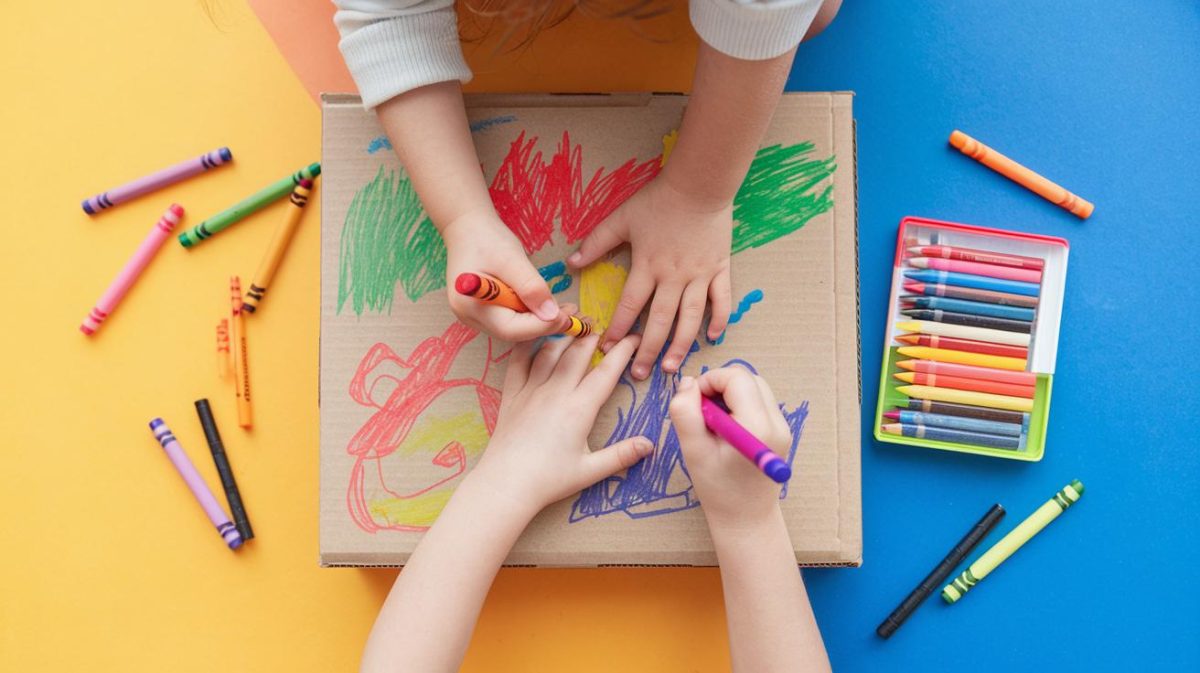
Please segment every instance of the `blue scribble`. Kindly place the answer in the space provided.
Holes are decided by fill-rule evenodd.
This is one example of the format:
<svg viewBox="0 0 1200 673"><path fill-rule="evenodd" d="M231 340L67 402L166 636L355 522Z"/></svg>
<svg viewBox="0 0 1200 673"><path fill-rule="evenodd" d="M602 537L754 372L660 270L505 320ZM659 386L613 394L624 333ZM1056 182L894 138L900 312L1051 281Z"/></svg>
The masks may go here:
<svg viewBox="0 0 1200 673"><path fill-rule="evenodd" d="M503 115L482 119L471 123L469 127L472 133L480 132L499 125L514 122L518 119L512 115ZM389 138L385 135L380 135L370 141L367 150L367 154L374 154L382 150L391 150L393 147Z"/></svg>
<svg viewBox="0 0 1200 673"><path fill-rule="evenodd" d="M470 123L470 131L473 133L484 131L494 126L514 122L518 119L512 115L502 115L483 119Z"/></svg>
<svg viewBox="0 0 1200 673"><path fill-rule="evenodd" d="M638 435L647 437L657 448L654 452L630 468L624 476L611 476L583 490L572 504L569 519L570 523L620 512L635 519L662 515L693 508L699 505L680 448L678 436L669 421L669 403L681 374L667 374L661 369L662 352L653 368L647 391L640 401L633 381L624 374L618 383L629 390L632 399L627 409L618 409L616 426L608 438L607 445ZM809 410L806 401L790 412L781 403L780 408L793 437L785 460L791 467ZM752 365L742 359L732 359L723 366L738 365L756 373ZM699 343L695 341L681 365L681 371L692 354L699 350ZM786 484L781 491L780 499L787 497Z"/></svg>
<svg viewBox="0 0 1200 673"><path fill-rule="evenodd" d="M552 293L560 293L571 287L572 281L572 277L566 268L564 261L561 260L542 267L538 269L539 273L547 283L557 278L551 288Z"/></svg>
<svg viewBox="0 0 1200 673"><path fill-rule="evenodd" d="M371 140L367 149L368 154L373 154L382 150L392 150L392 144L386 135L381 135Z"/></svg>
<svg viewBox="0 0 1200 673"><path fill-rule="evenodd" d="M753 304L757 303L763 300L764 294L761 289L755 289L745 295L729 318L728 325L737 324L745 314L749 311ZM722 344L725 338L728 327L721 333L716 340L706 339L710 345L718 345Z"/></svg>

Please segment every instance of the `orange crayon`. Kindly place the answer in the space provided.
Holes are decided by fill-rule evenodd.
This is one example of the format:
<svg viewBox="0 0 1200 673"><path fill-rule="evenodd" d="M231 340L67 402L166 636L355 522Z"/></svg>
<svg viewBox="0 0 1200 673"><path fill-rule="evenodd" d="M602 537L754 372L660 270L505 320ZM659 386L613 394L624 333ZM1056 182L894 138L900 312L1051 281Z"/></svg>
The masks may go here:
<svg viewBox="0 0 1200 673"><path fill-rule="evenodd" d="M981 379L1022 386L1036 386L1037 375L1032 372L1015 371L960 364L939 362L927 360L904 360L896 363L899 368L915 372L927 374L952 376L970 379Z"/></svg>
<svg viewBox="0 0 1200 673"><path fill-rule="evenodd" d="M921 373L917 372L903 372L894 374L896 378L906 383L932 387L947 388L1000 395L1033 399L1035 390L1034 386L1026 386L979 379L970 379L953 376Z"/></svg>
<svg viewBox="0 0 1200 673"><path fill-rule="evenodd" d="M219 377L223 379L228 377L230 373L230 359L231 355L229 329L229 319L222 319L217 325L216 329L217 339L217 368Z"/></svg>
<svg viewBox="0 0 1200 673"><path fill-rule="evenodd" d="M1091 215L1094 209L1094 205L1057 184L965 134L955 129L950 136L949 143L961 152L1004 176L1078 216L1084 220Z"/></svg>
<svg viewBox="0 0 1200 673"><path fill-rule="evenodd" d="M230 280L230 288L232 304L232 332L235 392L239 426L246 428L252 427L252 409L247 357L248 353L248 346L245 326L240 278L233 275Z"/></svg>
<svg viewBox="0 0 1200 673"><path fill-rule="evenodd" d="M501 280L484 274L474 273L462 273L456 278L455 289L460 294L473 297L483 302L498 305L522 313L529 313L528 308L513 289ZM559 334L580 338L588 336L592 332L591 323L576 316L566 316L566 321Z"/></svg>

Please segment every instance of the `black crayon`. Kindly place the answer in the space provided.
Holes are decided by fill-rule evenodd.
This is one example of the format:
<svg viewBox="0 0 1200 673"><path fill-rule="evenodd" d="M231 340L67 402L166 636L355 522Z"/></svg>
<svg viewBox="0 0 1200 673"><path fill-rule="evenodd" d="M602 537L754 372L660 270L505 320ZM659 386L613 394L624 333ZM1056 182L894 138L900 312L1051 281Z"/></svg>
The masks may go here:
<svg viewBox="0 0 1200 673"><path fill-rule="evenodd" d="M238 487L207 399L199 399L194 403L217 470L224 489L234 523L243 540L248 542L254 536Z"/></svg>
<svg viewBox="0 0 1200 673"><path fill-rule="evenodd" d="M953 571L987 535L1005 515L1005 511L1001 505L997 504L992 507L925 578L876 629L877 635L882 638L889 638L928 596L946 580Z"/></svg>
<svg viewBox="0 0 1200 673"><path fill-rule="evenodd" d="M906 309L901 311L905 315L917 320L921 320L975 327L995 329L1029 334L1032 330L1032 322L1028 321L993 317L954 312L937 309Z"/></svg>
<svg viewBox="0 0 1200 673"><path fill-rule="evenodd" d="M908 398L907 409L928 413L934 413L958 416L1018 424L1026 426L1030 417L1029 413L945 402Z"/></svg>

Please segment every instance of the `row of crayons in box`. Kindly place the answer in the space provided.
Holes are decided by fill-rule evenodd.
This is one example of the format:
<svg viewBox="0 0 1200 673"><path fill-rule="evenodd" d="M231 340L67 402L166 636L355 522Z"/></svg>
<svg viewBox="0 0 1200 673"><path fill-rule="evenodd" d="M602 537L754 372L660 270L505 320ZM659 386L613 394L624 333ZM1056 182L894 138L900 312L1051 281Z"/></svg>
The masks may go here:
<svg viewBox="0 0 1200 673"><path fill-rule="evenodd" d="M321 166L315 162L268 185L217 214L184 231L178 238L183 248L189 248L286 196L288 203L282 223L278 227L244 296L239 276L233 276L230 283L231 317L221 320L217 328L218 374L224 378L233 377L239 427L252 428L252 413L245 314L256 313L293 237ZM195 402L201 425L212 452L232 516L226 514L162 418L151 420L150 428L166 454L223 540L232 549L237 549L254 535L208 401L204 399ZM93 335L111 314L183 219L185 209L173 203L157 222L85 318L79 329L86 335ZM231 162L232 154L228 148L220 148L83 200L83 211L91 215Z"/></svg>
<svg viewBox="0 0 1200 673"><path fill-rule="evenodd" d="M1048 273L1065 273L1065 259L1048 270L1046 258L994 249L1014 238L1041 238L982 230L964 225L945 225L951 231L935 234L933 224L922 220L922 226L902 237L893 307L894 329L890 332L877 430L879 438L899 437L982 453L1027 451L1036 414L1044 428L1050 373L1033 370L1029 353L1042 327L1043 277ZM1050 302L1055 310L1051 320L1056 324L1060 296ZM1036 453L1040 458L1042 433L1038 431ZM1038 246L1027 241L1023 244L1036 250ZM1049 331L1056 341L1057 328Z"/></svg>

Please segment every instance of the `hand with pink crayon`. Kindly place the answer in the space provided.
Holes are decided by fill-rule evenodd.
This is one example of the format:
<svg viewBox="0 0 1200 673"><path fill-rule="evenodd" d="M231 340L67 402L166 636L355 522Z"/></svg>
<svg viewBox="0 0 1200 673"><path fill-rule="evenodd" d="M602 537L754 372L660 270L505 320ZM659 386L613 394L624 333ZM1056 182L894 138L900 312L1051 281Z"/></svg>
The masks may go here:
<svg viewBox="0 0 1200 673"><path fill-rule="evenodd" d="M768 383L743 368L733 366L708 371L698 378L682 377L670 406L670 413L687 469L706 517L721 571L734 671L829 670L830 665L805 589L779 503L780 485L765 476L762 470L728 442L709 431L702 410L702 397L722 399L734 421L781 456L791 435Z"/></svg>

